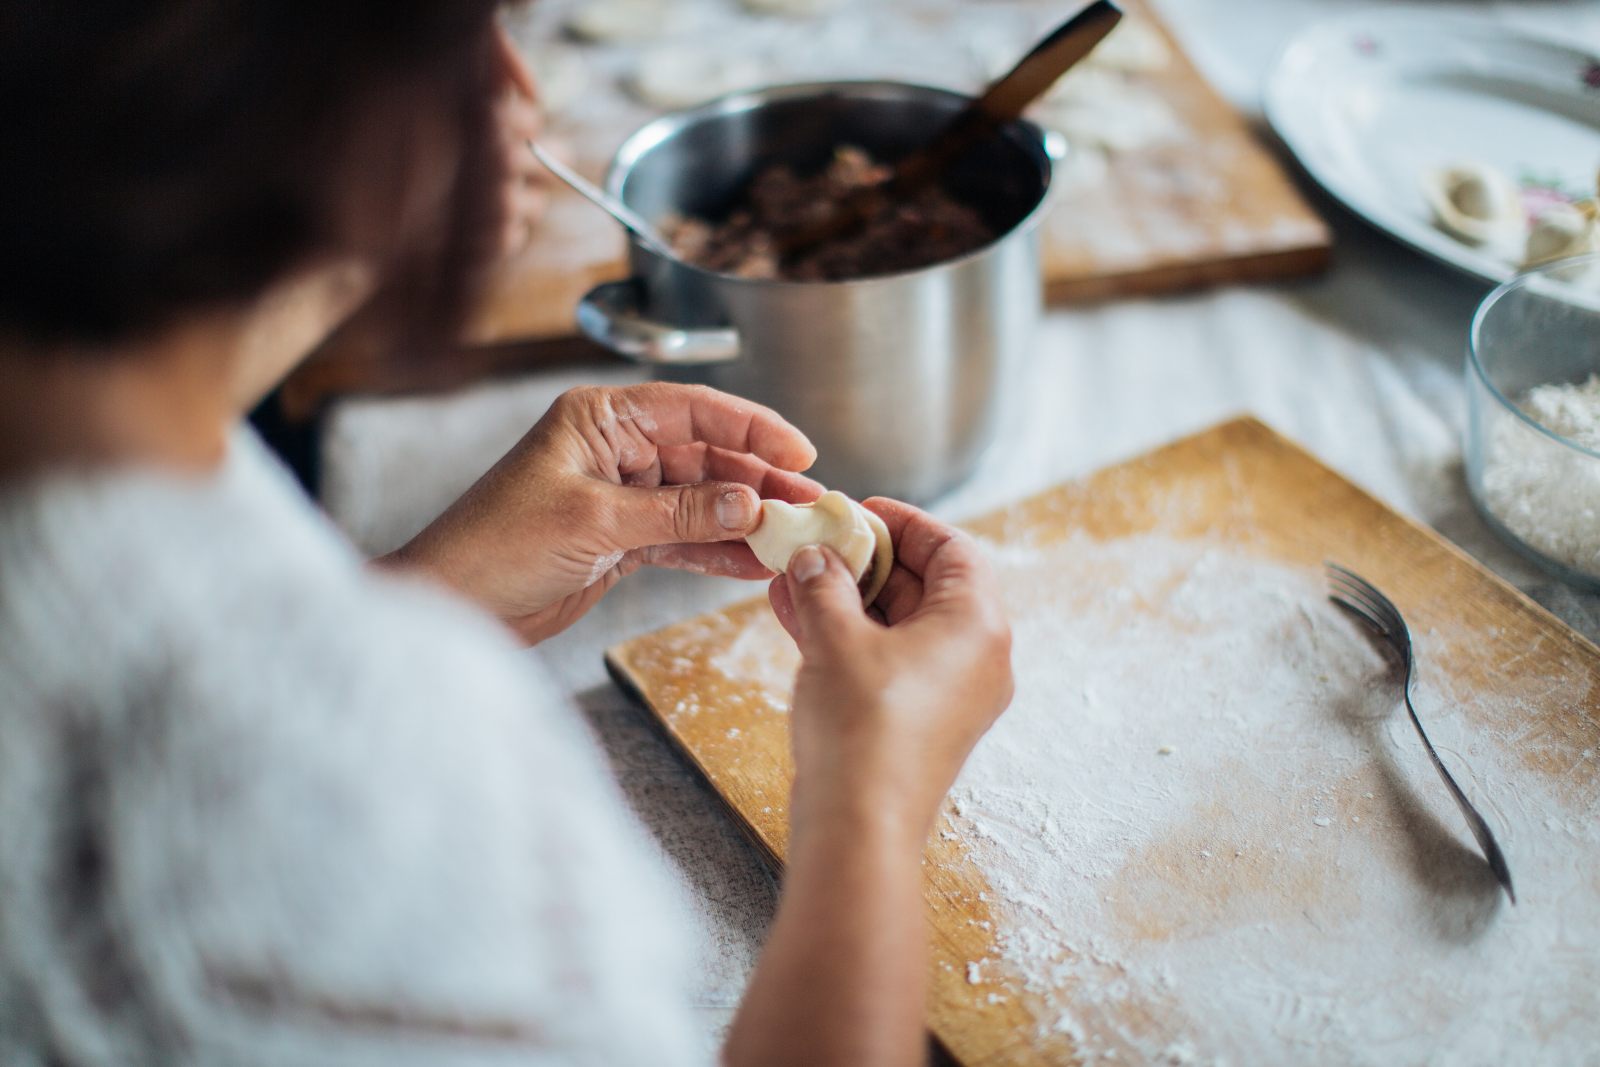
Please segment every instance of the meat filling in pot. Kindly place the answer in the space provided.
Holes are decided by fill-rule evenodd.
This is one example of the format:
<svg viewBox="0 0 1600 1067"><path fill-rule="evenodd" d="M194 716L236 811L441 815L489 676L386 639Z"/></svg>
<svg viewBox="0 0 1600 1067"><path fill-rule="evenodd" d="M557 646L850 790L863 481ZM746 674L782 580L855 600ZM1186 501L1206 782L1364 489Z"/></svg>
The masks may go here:
<svg viewBox="0 0 1600 1067"><path fill-rule="evenodd" d="M847 235L803 251L785 262L778 256L773 237L826 216L831 204L850 192L888 180L891 168L874 162L862 149L849 146L839 148L827 168L815 175L801 178L786 164L761 171L751 183L746 200L721 223L677 216L664 220L661 228L679 257L704 269L745 278L802 281L834 281L909 271L958 257L994 240L995 233L977 212L938 187L926 187L908 200L892 203Z"/></svg>

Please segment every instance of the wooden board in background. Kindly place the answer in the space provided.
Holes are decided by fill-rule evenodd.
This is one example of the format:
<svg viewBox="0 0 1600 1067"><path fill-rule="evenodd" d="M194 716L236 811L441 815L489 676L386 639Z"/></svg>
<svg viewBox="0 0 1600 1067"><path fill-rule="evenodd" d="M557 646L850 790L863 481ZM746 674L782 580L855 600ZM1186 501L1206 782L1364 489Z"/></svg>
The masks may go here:
<svg viewBox="0 0 1600 1067"><path fill-rule="evenodd" d="M1318 271L1328 260L1331 234L1245 121L1210 87L1158 17L1140 0L1125 5L1166 43L1171 58L1162 69L1125 75L1164 102L1180 133L1160 142L1110 155L1104 178L1086 182L1061 175L1042 229L1042 264L1047 296L1054 301L1087 301L1166 292L1207 285L1286 278ZM621 230L599 211L566 189L558 189L529 249L497 270L466 338L473 345L571 338L577 301L592 285L626 274ZM537 51L574 50L583 57L589 83L583 98L552 118L549 139L567 144L578 168L598 181L614 151L627 135L657 114L629 98L623 85L642 45L586 46L560 37L563 15L577 0L544 0L520 12L515 26L521 43ZM879 7L881 15L921 34L928 47L911 61L887 55L850 74L951 84L951 71L973 63L966 30L1009 15L1056 20L1064 9L1054 0L989 0L979 9L961 0L903 1ZM440 384L407 377L391 363L370 358L379 343L371 318L356 317L296 375L296 409L314 409L336 393L412 391ZM467 356L453 364L456 385L507 366L538 367L545 353L526 346L485 361ZM824 49L807 22L782 28L792 48ZM713 16L735 26L761 23L729 0Z"/></svg>
<svg viewBox="0 0 1600 1067"><path fill-rule="evenodd" d="M1164 536L1219 544L1273 564L1315 569L1326 558L1338 558L1370 578L1403 606L1416 633L1427 636L1454 627L1478 636L1459 644L1441 643L1442 655L1426 665L1433 675L1490 699L1500 693L1514 711L1515 775L1500 784L1509 790L1517 777L1535 776L1565 798L1564 826L1586 826L1600 800L1600 774L1592 757L1600 743L1600 651L1432 531L1404 519L1254 419L1241 419L1029 500L970 525L976 533L1001 547L1083 536L1105 544L1160 528ZM794 656L775 655L769 607L757 599L621 644L606 654L612 676L643 703L678 750L701 772L760 850L780 866L787 847L787 798L792 775L786 717L773 703ZM948 809L927 849L925 897L931 921L934 963L929 1027L942 1044L966 1066L1064 1064L1078 1056L1071 1034L1040 1031L1037 998L1019 975L996 971L977 987L967 980L966 965L994 951L988 924L1002 922L993 888L962 848L963 823ZM1553 887L1526 869L1516 921L1572 905L1550 898ZM1120 1024L1132 1030L1160 1031L1159 1006L1127 1004ZM1218 769L1219 804L1264 807L1271 822L1275 798L1237 794ZM1534 854L1528 836L1551 826L1549 815L1507 842L1514 872ZM1259 869L1215 873L1211 892L1240 893L1228 878L1261 878ZM1556 849L1600 850L1583 833ZM1175 918L1158 940L1190 925L1186 914ZM1179 895L1167 907L1205 904ZM1487 715L1476 702L1460 715ZM1291 899L1284 903L1298 921L1300 905ZM1419 778L1419 788L1438 788L1439 782Z"/></svg>
<svg viewBox="0 0 1600 1067"><path fill-rule="evenodd" d="M1210 86L1171 31L1146 3L1135 0L1123 6L1148 22L1168 45L1172 59L1165 69L1142 74L1177 115L1187 134L1181 139L1111 156L1107 180L1062 191L1043 226L1042 257L1047 296L1052 302L1072 303L1157 294L1223 284L1277 280L1313 274L1328 264L1332 234L1243 117Z"/></svg>

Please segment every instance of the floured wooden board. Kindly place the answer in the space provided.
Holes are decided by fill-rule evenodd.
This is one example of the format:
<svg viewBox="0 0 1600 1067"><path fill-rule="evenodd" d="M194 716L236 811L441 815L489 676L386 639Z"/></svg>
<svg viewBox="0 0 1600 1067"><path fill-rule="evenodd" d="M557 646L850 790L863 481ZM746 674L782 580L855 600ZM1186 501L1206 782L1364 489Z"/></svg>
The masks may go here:
<svg viewBox="0 0 1600 1067"><path fill-rule="evenodd" d="M1345 1064L1591 1062L1600 1037L1593 996L1600 965L1600 651L1435 535L1398 516L1256 421L1245 418L972 523L999 571L1015 629L1016 701L963 771L927 850L926 897L935 936L929 1027L962 1064L1327 1062ZM797 655L763 601L751 601L617 646L606 657L614 676L637 695L762 849L780 864L787 844L788 695ZM1514 908L1501 895L1397 704L1396 678L1362 630L1324 600L1320 561L1343 561L1386 591L1411 621L1419 660L1417 706L1440 752L1499 833L1520 893Z"/></svg>
<svg viewBox="0 0 1600 1067"><path fill-rule="evenodd" d="M1140 23L1077 90L1066 89L1034 113L1042 123L1061 128L1080 150L1058 174L1055 202L1043 231L1043 264L1049 294L1056 299L1088 299L1307 273L1325 263L1330 234L1240 117L1210 88L1156 17L1138 2L1127 5ZM704 72L708 86L723 77L760 84L853 78L888 78L974 91L1004 69L1073 9L1052 0L906 0L877 4L843 3L821 16L795 18L750 14L738 0L674 0L660 28L642 40L579 44L562 28L593 0L543 0L512 13L514 31L552 91L551 136L569 144L577 166L597 181L624 137L661 111L640 102L631 88L642 68L667 51L692 68L710 55L747 69ZM620 230L594 208L566 193L559 196L529 251L500 274L474 331L479 340L571 334L575 301L596 281L624 275Z"/></svg>

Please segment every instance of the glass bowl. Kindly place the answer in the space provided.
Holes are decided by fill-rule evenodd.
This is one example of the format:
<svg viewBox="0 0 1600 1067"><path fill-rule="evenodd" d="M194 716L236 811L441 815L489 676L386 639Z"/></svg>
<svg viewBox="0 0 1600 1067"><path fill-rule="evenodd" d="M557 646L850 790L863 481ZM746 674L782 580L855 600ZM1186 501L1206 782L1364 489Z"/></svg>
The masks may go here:
<svg viewBox="0 0 1600 1067"><path fill-rule="evenodd" d="M1491 527L1514 548L1560 580L1580 589L1600 592L1600 378L1600 271L1600 256L1584 256L1550 263L1522 274L1492 292L1480 306L1472 326L1465 367L1468 408L1465 447L1468 484L1475 505ZM1583 429L1586 419L1594 419L1588 433Z"/></svg>

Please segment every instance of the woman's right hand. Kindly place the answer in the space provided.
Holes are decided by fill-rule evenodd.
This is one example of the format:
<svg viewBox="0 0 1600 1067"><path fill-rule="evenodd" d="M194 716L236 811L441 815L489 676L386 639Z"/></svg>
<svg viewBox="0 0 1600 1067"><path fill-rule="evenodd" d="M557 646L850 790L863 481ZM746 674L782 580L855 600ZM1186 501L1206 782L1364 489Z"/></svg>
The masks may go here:
<svg viewBox="0 0 1600 1067"><path fill-rule="evenodd" d="M891 819L919 852L944 797L975 744L1009 704L1013 691L1009 630L989 568L970 537L905 504L877 497L864 503L884 520L896 544L896 566L869 614L862 609L859 590L841 559L829 549L803 548L771 586L770 599L780 621L797 641L803 660L794 695L792 718L796 775L790 820L795 833L834 819Z"/></svg>
<svg viewBox="0 0 1600 1067"><path fill-rule="evenodd" d="M870 611L863 610L857 585L836 553L813 546L799 551L769 589L773 608L803 653L790 717L796 769L782 898L767 943L728 1039L723 1061L731 1067L870 1064L908 1067L926 1062L925 1016L929 967L923 900L922 850L943 798L973 747L1011 700L1010 635L988 567L971 539L904 504L874 498L865 505L884 519L896 544L897 563Z"/></svg>

